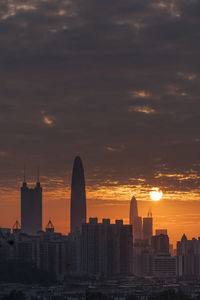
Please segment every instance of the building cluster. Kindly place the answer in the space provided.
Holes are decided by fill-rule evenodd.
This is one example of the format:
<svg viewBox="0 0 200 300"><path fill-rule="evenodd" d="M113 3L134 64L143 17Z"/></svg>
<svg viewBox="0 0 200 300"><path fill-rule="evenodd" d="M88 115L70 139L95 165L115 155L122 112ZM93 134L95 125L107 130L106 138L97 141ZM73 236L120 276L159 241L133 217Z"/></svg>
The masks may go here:
<svg viewBox="0 0 200 300"><path fill-rule="evenodd" d="M142 219L138 214L137 202L134 196L131 200L130 209L130 224L132 225L133 243L133 274L137 276L153 276L157 277L176 276L177 272L176 263L176 258L170 254L170 249L169 240L166 229L162 229L156 230L156 236L153 235L153 218L151 212L148 213L148 216Z"/></svg>
<svg viewBox="0 0 200 300"><path fill-rule="evenodd" d="M99 223L97 218L90 218L87 223L86 210L86 200L84 170L80 157L76 157L73 167L71 191L71 232L67 235L63 235L55 232L53 224L50 219L45 231L42 230L42 188L40 184L39 175L34 188L29 188L26 182L25 175L21 190L21 226L17 220L12 231L3 227L0 231L0 262L11 260L32 263L39 269L56 275L58 279L81 277L110 278L133 275L140 277L150 276L162 278L168 277L172 278L178 276L182 278L200 278L200 240L192 239L190 242L184 235L181 241L177 243L177 257L172 251L166 229L158 229L153 236L153 218L150 211L146 218L141 218L138 214L137 202L134 196L131 200L130 207L130 225L123 224L123 220L116 220L114 224L108 219L104 219Z"/></svg>
<svg viewBox="0 0 200 300"><path fill-rule="evenodd" d="M193 279L200 278L200 237L197 239L193 238L192 240L188 240L186 236L184 234L181 240L181 241L177 242L177 273L179 277L182 277L188 279Z"/></svg>

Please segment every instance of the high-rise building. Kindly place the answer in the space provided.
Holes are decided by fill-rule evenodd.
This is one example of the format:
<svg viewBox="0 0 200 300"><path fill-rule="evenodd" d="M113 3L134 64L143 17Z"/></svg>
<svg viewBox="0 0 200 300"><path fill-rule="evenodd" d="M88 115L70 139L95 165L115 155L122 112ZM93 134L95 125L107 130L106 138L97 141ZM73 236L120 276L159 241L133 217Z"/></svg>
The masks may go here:
<svg viewBox="0 0 200 300"><path fill-rule="evenodd" d="M169 239L168 235L162 234L158 235L156 235L151 237L151 246L154 253L159 254L157 253L162 253L169 254Z"/></svg>
<svg viewBox="0 0 200 300"><path fill-rule="evenodd" d="M200 236L198 239L194 238L190 240L188 240L185 234L182 237L181 241L177 241L177 264L178 276L183 278L184 279L200 279Z"/></svg>
<svg viewBox="0 0 200 300"><path fill-rule="evenodd" d="M151 241L151 246L153 253L152 268L152 272L153 276L160 277L172 277L176 276L176 258L171 256L169 252L169 239L168 235L164 234L162 234L158 235L152 236Z"/></svg>
<svg viewBox="0 0 200 300"><path fill-rule="evenodd" d="M81 231L81 228L82 224L86 222L86 198L85 185L84 170L81 158L77 156L74 161L72 176L71 193L71 232L74 232L78 227Z"/></svg>
<svg viewBox="0 0 200 300"><path fill-rule="evenodd" d="M134 218L137 217L138 217L138 212L137 201L135 197L133 196L131 200L130 207L130 224L133 225Z"/></svg>
<svg viewBox="0 0 200 300"><path fill-rule="evenodd" d="M7 259L27 263L31 263L35 265L38 269L49 272L54 275L59 279L63 279L66 275L68 271L69 267L68 246L68 241L67 237L59 233L54 232L54 227L51 221L46 225L46 231L41 231L35 235L31 235L15 231L10 237L9 240L13 241L14 246L10 246L7 250ZM0 254L1 254L1 246L0 248Z"/></svg>
<svg viewBox="0 0 200 300"><path fill-rule="evenodd" d="M138 239L134 241L133 248L133 274L137 276L151 276L152 272L152 250L147 240Z"/></svg>
<svg viewBox="0 0 200 300"><path fill-rule="evenodd" d="M28 188L25 178L23 184L21 188L21 228L22 232L30 234L36 234L37 232L42 230L42 187L40 186L39 177L38 179L35 188Z"/></svg>
<svg viewBox="0 0 200 300"><path fill-rule="evenodd" d="M130 205L130 225L132 225L133 231L133 240L137 239L141 239L142 237L142 218L138 216L138 212L137 201L135 197L132 197Z"/></svg>
<svg viewBox="0 0 200 300"><path fill-rule="evenodd" d="M106 277L110 277L118 275L130 275L132 272L132 255L133 251L132 236L132 226L128 225L124 225L122 220L116 220L115 224L111 224L109 219L103 219L102 223L98 223L98 218L90 218L89 223L83 224L82 229L82 270L84 274L91 275L95 275L99 274Z"/></svg>
<svg viewBox="0 0 200 300"><path fill-rule="evenodd" d="M153 257L152 266L152 275L159 278L164 277L175 277L177 273L176 260L176 258L175 257L171 257L171 255L166 253L160 253L162 254L157 254Z"/></svg>
<svg viewBox="0 0 200 300"><path fill-rule="evenodd" d="M152 213L148 213L148 216L144 218L143 219L143 239L147 239L149 242L150 245L152 234L153 236L153 222Z"/></svg>

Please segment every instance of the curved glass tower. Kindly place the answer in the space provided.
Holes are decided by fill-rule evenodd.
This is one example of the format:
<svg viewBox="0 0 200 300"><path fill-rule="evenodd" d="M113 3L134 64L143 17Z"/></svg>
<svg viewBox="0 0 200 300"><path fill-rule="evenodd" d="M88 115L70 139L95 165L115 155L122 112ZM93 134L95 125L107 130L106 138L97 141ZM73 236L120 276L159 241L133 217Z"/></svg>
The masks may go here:
<svg viewBox="0 0 200 300"><path fill-rule="evenodd" d="M132 225L133 235L133 240L137 239L141 239L142 237L142 218L138 216L138 212L137 201L135 197L132 197L130 205L130 225Z"/></svg>
<svg viewBox="0 0 200 300"><path fill-rule="evenodd" d="M81 230L81 225L86 222L86 198L85 185L84 170L81 158L77 156L74 161L73 168L72 176L71 193L71 232L74 232L77 227Z"/></svg>
<svg viewBox="0 0 200 300"><path fill-rule="evenodd" d="M134 219L135 218L139 217L138 216L138 210L136 198L133 196L131 200L130 207L130 215L129 220L130 218L130 224L133 225Z"/></svg>

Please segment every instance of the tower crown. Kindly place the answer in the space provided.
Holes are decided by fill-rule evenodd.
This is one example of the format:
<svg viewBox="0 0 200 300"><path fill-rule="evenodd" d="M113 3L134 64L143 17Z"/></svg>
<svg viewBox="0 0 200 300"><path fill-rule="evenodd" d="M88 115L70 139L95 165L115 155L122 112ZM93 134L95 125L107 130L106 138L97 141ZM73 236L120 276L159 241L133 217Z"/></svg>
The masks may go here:
<svg viewBox="0 0 200 300"><path fill-rule="evenodd" d="M46 226L46 232L54 232L54 228L53 224L51 220L49 220L48 224Z"/></svg>
<svg viewBox="0 0 200 300"><path fill-rule="evenodd" d="M16 233L21 231L21 226L18 220L17 219L13 226L13 233Z"/></svg>

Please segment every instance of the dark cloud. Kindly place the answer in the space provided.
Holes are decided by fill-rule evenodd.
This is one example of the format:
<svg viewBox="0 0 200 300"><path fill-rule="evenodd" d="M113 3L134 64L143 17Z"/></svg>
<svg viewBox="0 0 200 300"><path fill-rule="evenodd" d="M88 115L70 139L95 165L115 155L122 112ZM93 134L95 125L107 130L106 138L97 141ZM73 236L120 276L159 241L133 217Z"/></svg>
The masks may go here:
<svg viewBox="0 0 200 300"><path fill-rule="evenodd" d="M200 22L198 12L200 8L198 1L180 1L118 0L82 0L70 1L66 0L26 1L1 1L0 8L0 124L1 128L0 139L0 152L7 155L0 155L1 169L1 177L12 181L14 177L18 178L25 161L32 167L40 165L45 176L64 177L71 168L73 157L79 153L84 159L89 184L103 183L107 178L117 180L122 184L131 184L129 178L134 177L146 178L145 184L159 184L172 190L184 188L177 177L167 177L163 174L178 172L185 175L189 169L198 171L200 143L199 128L200 123L199 78ZM198 187L197 179L191 178L185 181L188 190ZM98 176L94 176L94 168L99 168ZM159 172L164 176L156 177Z"/></svg>

